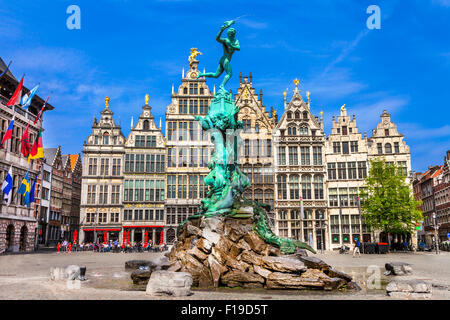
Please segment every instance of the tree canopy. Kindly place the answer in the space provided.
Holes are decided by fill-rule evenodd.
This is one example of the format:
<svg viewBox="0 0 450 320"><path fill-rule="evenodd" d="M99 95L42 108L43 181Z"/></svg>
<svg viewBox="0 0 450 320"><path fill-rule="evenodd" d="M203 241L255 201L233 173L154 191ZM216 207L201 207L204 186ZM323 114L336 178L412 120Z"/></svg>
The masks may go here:
<svg viewBox="0 0 450 320"><path fill-rule="evenodd" d="M422 201L417 201L413 195L410 187L407 183L405 174L400 167L394 164L389 164L383 159L371 160L369 173L365 180L365 187L361 193L361 197L362 201L361 206L362 211L367 223L371 228L390 233L409 233L413 232L418 222L423 220L422 212L418 209Z"/></svg>

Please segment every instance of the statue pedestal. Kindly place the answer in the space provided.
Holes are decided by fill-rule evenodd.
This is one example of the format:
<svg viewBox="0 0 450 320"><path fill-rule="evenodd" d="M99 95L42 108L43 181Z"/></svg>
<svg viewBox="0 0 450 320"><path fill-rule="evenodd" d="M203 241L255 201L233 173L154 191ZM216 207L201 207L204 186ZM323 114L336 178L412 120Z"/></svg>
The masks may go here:
<svg viewBox="0 0 450 320"><path fill-rule="evenodd" d="M188 272L193 276L193 287L209 288L226 287L279 289L309 289L332 290L347 288L357 288L351 277L334 269L320 259L308 257L305 249L298 249L295 254L286 255L275 245L267 243L258 235L255 227L253 215L258 216L256 211L250 217L250 211L253 207L245 206L235 211L239 218L219 216L206 218L204 216L189 220L179 228L177 241L168 255L171 262L170 271Z"/></svg>

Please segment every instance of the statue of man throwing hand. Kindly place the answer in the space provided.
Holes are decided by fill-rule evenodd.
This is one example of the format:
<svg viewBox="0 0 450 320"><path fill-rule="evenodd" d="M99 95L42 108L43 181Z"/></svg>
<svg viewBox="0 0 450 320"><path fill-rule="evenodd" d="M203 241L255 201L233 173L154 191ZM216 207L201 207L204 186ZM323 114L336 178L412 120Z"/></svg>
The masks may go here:
<svg viewBox="0 0 450 320"><path fill-rule="evenodd" d="M220 43L222 43L224 52L223 56L220 58L219 65L215 73L210 72L208 73L198 73L197 79L203 76L207 77L218 78L225 70L226 74L220 86L219 85L219 90L225 90L225 85L232 76L231 59L233 54L237 49L239 52L240 48L239 41L235 38L236 30L233 28L229 28L236 21L232 20L227 21L222 25L220 30L215 39ZM222 32L228 28L227 33L227 38L221 38Z"/></svg>

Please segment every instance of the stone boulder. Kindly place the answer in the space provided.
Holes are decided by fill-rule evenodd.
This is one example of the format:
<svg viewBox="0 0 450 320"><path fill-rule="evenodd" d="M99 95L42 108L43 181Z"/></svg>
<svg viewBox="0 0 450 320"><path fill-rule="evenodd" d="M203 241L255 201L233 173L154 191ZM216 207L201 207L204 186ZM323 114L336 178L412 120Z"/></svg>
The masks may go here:
<svg viewBox="0 0 450 320"><path fill-rule="evenodd" d="M407 275L412 274L412 268L410 264L402 262L390 262L385 264L385 267L386 271L385 275Z"/></svg>
<svg viewBox="0 0 450 320"><path fill-rule="evenodd" d="M138 270L140 266L141 267L148 267L151 269L155 269L156 267L156 266L153 261L147 260L130 260L125 262L125 270Z"/></svg>
<svg viewBox="0 0 450 320"><path fill-rule="evenodd" d="M419 280L412 280L404 281L397 280L395 281L391 281L386 287L386 291L388 296L395 298L411 298L416 299L420 298L427 299L431 298L432 294L432 284Z"/></svg>
<svg viewBox="0 0 450 320"><path fill-rule="evenodd" d="M153 271L151 270L135 270L131 273L131 277L133 281L133 284L138 285L143 285L147 284Z"/></svg>
<svg viewBox="0 0 450 320"><path fill-rule="evenodd" d="M163 270L155 271L152 273L147 285L146 294L155 296L168 295L178 297L192 295L191 288L193 282L191 274L187 272L174 272Z"/></svg>
<svg viewBox="0 0 450 320"><path fill-rule="evenodd" d="M351 283L352 277L336 270L322 260L315 257L308 257L305 250L299 248L294 254L286 255L275 245L267 243L253 230L253 219L245 218L239 219L217 216L208 218L202 217L187 221L180 229L178 239L167 256L170 261L169 271L188 272L192 277L193 286L203 288L217 288L221 286L249 288L284 289L303 289L336 290L343 288L358 290L358 286Z"/></svg>

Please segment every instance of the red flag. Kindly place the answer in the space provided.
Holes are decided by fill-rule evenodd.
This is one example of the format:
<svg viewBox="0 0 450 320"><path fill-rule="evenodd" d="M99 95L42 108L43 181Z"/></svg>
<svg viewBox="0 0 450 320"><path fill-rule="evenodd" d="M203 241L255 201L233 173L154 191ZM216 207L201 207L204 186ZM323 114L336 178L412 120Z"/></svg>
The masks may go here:
<svg viewBox="0 0 450 320"><path fill-rule="evenodd" d="M23 80L24 76L23 76L20 82L13 95L6 105L7 106L12 106L20 104L21 97L22 95L23 84Z"/></svg>
<svg viewBox="0 0 450 320"><path fill-rule="evenodd" d="M30 153L31 147L29 140L29 134L28 130L29 124L28 124L22 136L21 141L21 152L23 156L28 157L29 153Z"/></svg>
<svg viewBox="0 0 450 320"><path fill-rule="evenodd" d="M50 94L44 103L44 104L38 114L33 124L37 124L36 123L40 117L46 105L49 98L50 98L51 94Z"/></svg>

